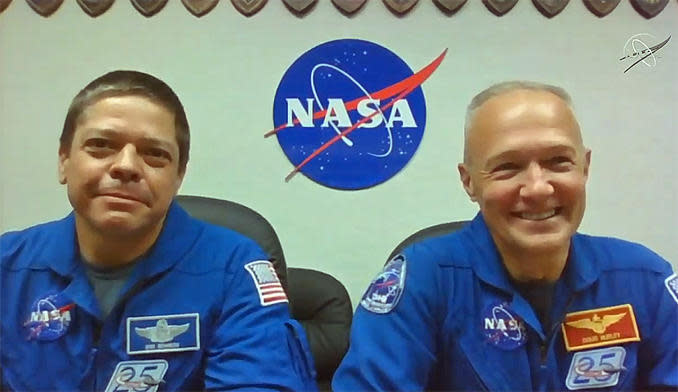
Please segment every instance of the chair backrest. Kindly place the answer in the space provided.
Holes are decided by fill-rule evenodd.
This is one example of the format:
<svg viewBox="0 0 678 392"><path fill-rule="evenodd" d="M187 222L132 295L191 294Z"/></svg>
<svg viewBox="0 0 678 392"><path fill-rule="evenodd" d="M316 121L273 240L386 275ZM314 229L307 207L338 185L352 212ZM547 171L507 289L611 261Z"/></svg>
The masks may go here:
<svg viewBox="0 0 678 392"><path fill-rule="evenodd" d="M409 236L399 244L396 247L391 253L388 258L389 261L408 246L423 239L441 236L459 230L470 221L453 221L432 226L422 229Z"/></svg>
<svg viewBox="0 0 678 392"><path fill-rule="evenodd" d="M220 226L226 227L252 239L271 257L274 267L284 289L288 292L287 271L287 266L280 241L275 231L269 222L257 212L243 205L231 201L200 196L179 195L174 198L192 217Z"/></svg>
<svg viewBox="0 0 678 392"><path fill-rule="evenodd" d="M299 268L288 268L285 259L279 239L272 226L265 218L250 208L231 201L198 196L179 195L175 199L192 217L217 225L229 228L254 240L272 257L275 269L288 296L292 317L300 322L304 328L314 359L317 375L317 380L320 390L329 391L331 378L347 350L353 311L349 295L345 288L338 280L327 274L315 270Z"/></svg>
<svg viewBox="0 0 678 392"><path fill-rule="evenodd" d="M312 353L314 357L318 383L321 390L329 390L332 377L348 349L353 310L349 294L341 282L330 275L316 270L300 268L288 268L289 294L292 316L300 322L306 331Z"/></svg>

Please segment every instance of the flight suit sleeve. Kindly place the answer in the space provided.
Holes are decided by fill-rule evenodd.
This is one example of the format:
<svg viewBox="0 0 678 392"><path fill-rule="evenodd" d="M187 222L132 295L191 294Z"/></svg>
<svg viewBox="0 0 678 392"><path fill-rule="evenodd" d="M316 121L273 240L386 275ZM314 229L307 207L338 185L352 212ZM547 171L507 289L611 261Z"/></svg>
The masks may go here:
<svg viewBox="0 0 678 392"><path fill-rule="evenodd" d="M408 250L402 255L396 256L372 282L356 311L352 327L350 345L348 352L334 376L332 386L334 391L412 391L425 389L436 360L436 348L438 339L439 317L442 313L439 295L440 289L440 278L436 265L426 263L422 260L409 260Z"/></svg>
<svg viewBox="0 0 678 392"><path fill-rule="evenodd" d="M678 390L678 276L670 271L662 275L656 287L662 286L655 298L658 298L658 305L653 319L654 321L652 330L648 338L649 342L644 348L639 361L642 369L640 373L641 385L641 390Z"/></svg>
<svg viewBox="0 0 678 392"><path fill-rule="evenodd" d="M226 288L222 311L213 327L215 330L206 348L205 389L211 390L312 391L316 389L313 373L313 363L303 329L290 318L287 299L280 285L271 263L263 257L253 259L248 255L249 262L236 268L235 272L225 283Z"/></svg>

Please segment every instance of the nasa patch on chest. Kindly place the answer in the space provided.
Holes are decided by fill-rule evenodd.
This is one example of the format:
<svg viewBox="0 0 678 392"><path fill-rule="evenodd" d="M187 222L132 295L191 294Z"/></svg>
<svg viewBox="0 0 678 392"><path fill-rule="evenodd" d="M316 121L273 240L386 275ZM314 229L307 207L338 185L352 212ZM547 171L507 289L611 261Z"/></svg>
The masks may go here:
<svg viewBox="0 0 678 392"><path fill-rule="evenodd" d="M75 304L61 293L49 293L35 300L31 308L30 315L23 325L28 331L27 340L49 341L53 341L61 337L66 334L72 321Z"/></svg>
<svg viewBox="0 0 678 392"><path fill-rule="evenodd" d="M526 343L526 329L523 322L505 302L495 302L485 307L482 316L482 322L483 332L488 342L497 347L504 350L512 350L518 348Z"/></svg>
<svg viewBox="0 0 678 392"><path fill-rule="evenodd" d="M168 362L165 360L141 360L137 361L124 361L118 363L104 392L118 392L122 391L135 392L155 392L163 381L164 376L168 368Z"/></svg>
<svg viewBox="0 0 678 392"><path fill-rule="evenodd" d="M198 312L189 314L161 315L134 317L127 318L126 329L127 351L128 355L165 352L196 351L200 349L200 329Z"/></svg>
<svg viewBox="0 0 678 392"><path fill-rule="evenodd" d="M406 261L404 255L397 255L385 266L383 271L374 279L363 297L360 303L365 309L374 313L383 314L390 312L396 306L399 301L404 289L406 274Z"/></svg>

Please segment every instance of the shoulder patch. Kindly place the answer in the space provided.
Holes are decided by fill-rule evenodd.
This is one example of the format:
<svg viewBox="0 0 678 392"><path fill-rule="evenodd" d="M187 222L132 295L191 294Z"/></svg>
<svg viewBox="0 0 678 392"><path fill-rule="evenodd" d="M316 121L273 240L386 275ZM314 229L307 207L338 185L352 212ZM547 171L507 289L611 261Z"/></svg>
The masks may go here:
<svg viewBox="0 0 678 392"><path fill-rule="evenodd" d="M401 297L404 289L406 274L406 259L401 253L389 261L382 271L371 283L360 303L365 309L373 313L384 314L389 312L395 308Z"/></svg>
<svg viewBox="0 0 678 392"><path fill-rule="evenodd" d="M678 275L675 273L665 279L665 286L666 286L670 294L676 302L677 304L678 302Z"/></svg>
<svg viewBox="0 0 678 392"><path fill-rule="evenodd" d="M272 305L278 303L288 302L288 299L273 266L271 262L267 260L256 260L245 265L245 269L248 271L252 278L258 293L261 305L266 306Z"/></svg>

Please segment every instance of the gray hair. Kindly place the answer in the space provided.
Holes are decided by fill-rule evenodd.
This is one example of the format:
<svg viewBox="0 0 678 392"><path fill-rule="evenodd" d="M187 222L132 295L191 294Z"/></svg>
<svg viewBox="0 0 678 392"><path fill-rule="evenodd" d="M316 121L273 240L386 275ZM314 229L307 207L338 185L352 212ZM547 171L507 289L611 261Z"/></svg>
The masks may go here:
<svg viewBox="0 0 678 392"><path fill-rule="evenodd" d="M497 83L478 93L471 101L467 108L465 119L464 134L464 162L468 163L468 137L476 110L487 101L492 98L516 90L532 90L549 92L559 97L573 110L571 97L563 88L539 82L515 80Z"/></svg>

